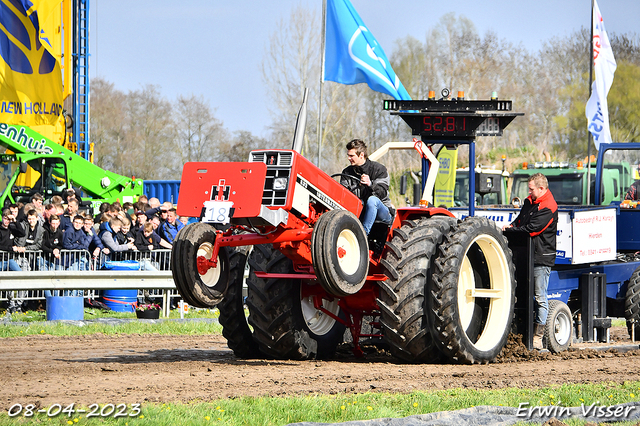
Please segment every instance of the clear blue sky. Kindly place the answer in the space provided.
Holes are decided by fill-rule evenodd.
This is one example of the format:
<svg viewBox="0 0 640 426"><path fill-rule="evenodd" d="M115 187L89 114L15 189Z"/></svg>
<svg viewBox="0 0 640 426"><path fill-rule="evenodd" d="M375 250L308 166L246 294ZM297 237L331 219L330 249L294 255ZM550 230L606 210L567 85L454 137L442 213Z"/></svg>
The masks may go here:
<svg viewBox="0 0 640 426"><path fill-rule="evenodd" d="M320 18L323 0L191 0L187 2L171 0L137 1L92 0L91 4L90 23L91 48L90 75L104 77L122 91L136 90L147 84L159 85L163 96L174 101L178 95L202 95L216 111L216 115L230 131L248 130L259 136L267 136L270 119L267 108L266 87L262 84L260 66L270 35L276 30L278 20L288 17L293 8L299 4L316 9ZM427 31L434 27L445 13L453 12L471 19L480 35L489 30L516 44L521 43L530 50L538 50L544 41L556 36L563 37L582 27L589 28L591 0L438 0L351 0L355 8L387 54L391 56L396 40L412 35L423 42ZM640 33L640 0L598 0L608 34Z"/></svg>

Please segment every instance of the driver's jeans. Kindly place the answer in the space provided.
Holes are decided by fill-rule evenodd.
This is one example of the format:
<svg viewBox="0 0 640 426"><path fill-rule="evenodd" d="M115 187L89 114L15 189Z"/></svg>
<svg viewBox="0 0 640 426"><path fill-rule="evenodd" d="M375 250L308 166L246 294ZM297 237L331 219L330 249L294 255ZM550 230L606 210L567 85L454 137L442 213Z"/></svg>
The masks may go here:
<svg viewBox="0 0 640 426"><path fill-rule="evenodd" d="M363 213L361 216L362 224L367 235L369 235L372 226L376 219L389 224L392 220L391 215L387 206L383 204L381 200L375 196L370 196L367 200Z"/></svg>

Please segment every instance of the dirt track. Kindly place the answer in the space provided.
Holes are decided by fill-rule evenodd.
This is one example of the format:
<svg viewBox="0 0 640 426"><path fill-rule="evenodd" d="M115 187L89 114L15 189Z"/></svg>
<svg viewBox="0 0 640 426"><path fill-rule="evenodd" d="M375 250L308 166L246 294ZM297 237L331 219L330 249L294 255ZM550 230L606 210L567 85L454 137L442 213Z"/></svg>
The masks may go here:
<svg viewBox="0 0 640 426"><path fill-rule="evenodd" d="M0 389L0 409L6 411L14 403L32 403L44 408L54 404L131 403L206 400L241 396L290 395L377 392L405 392L459 387L468 388L534 387L566 383L621 382L640 378L640 350L623 353L577 350L558 355L529 353L520 348L501 362L488 365L414 365L400 364L383 352L371 352L366 359L357 360L344 351L333 361L297 361L241 360L234 357L222 336L148 336L130 335L116 336L93 335L74 337L32 336L1 339L0 352L0 374L4 381ZM626 337L626 329L613 331L614 341Z"/></svg>

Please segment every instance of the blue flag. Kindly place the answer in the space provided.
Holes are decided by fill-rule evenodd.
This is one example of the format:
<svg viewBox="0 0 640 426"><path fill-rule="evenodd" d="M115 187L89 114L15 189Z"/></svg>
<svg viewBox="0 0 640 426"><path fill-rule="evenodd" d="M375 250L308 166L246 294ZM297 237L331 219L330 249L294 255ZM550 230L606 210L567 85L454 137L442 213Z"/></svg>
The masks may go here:
<svg viewBox="0 0 640 426"><path fill-rule="evenodd" d="M388 94L397 100L410 100L411 98L393 70L389 61L375 38L368 30L349 0L328 0L326 16L325 63L325 81L332 81L343 84L354 84L366 82L372 90Z"/></svg>

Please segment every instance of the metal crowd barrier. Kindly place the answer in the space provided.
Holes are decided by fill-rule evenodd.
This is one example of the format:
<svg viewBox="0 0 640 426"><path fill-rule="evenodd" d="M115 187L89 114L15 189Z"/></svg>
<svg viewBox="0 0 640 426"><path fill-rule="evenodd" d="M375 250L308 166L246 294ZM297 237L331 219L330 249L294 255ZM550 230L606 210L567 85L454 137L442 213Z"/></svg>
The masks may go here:
<svg viewBox="0 0 640 426"><path fill-rule="evenodd" d="M156 250L152 252L133 251L94 256L86 250L62 250L59 259L52 259L41 251L27 251L23 253L0 252L0 301L6 301L11 297L22 300L45 300L45 291L51 291L54 295L63 290L83 290L84 298L97 298L96 290L115 289L137 289L140 298L145 291L152 297L162 297L164 314L168 316L171 298L180 297L175 288L170 268L171 250ZM140 266L139 270L132 269L136 264Z"/></svg>

